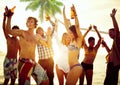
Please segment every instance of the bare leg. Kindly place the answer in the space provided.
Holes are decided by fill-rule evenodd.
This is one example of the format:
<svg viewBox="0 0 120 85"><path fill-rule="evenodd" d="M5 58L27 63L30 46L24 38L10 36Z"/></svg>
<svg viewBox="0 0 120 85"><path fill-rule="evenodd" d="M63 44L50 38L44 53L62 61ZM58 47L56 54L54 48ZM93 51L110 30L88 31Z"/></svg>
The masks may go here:
<svg viewBox="0 0 120 85"><path fill-rule="evenodd" d="M3 85L8 85L9 79L5 79Z"/></svg>
<svg viewBox="0 0 120 85"><path fill-rule="evenodd" d="M11 81L10 85L15 85L15 80L17 79L11 79Z"/></svg>
<svg viewBox="0 0 120 85"><path fill-rule="evenodd" d="M83 71L83 68L81 66L77 66L73 68L72 68L68 74L66 82L66 85L76 85L77 82L79 77L80 77Z"/></svg>
<svg viewBox="0 0 120 85"><path fill-rule="evenodd" d="M41 81L43 82L39 85L49 85L49 80L44 80L46 81Z"/></svg>
<svg viewBox="0 0 120 85"><path fill-rule="evenodd" d="M87 70L86 73L87 85L92 85L92 82L93 70Z"/></svg>
<svg viewBox="0 0 120 85"><path fill-rule="evenodd" d="M79 78L79 85L84 85L84 78L85 72L83 70L83 72Z"/></svg>
<svg viewBox="0 0 120 85"><path fill-rule="evenodd" d="M57 64L56 66L56 71L59 83L59 85L64 85L64 72L58 68Z"/></svg>

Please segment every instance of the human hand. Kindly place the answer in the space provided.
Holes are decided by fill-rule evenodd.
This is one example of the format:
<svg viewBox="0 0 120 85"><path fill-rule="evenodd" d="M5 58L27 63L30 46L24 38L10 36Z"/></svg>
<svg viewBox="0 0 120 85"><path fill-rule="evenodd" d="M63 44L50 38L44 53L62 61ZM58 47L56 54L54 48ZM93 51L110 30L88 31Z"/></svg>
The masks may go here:
<svg viewBox="0 0 120 85"><path fill-rule="evenodd" d="M97 27L97 26L93 25L93 27L96 31Z"/></svg>
<svg viewBox="0 0 120 85"><path fill-rule="evenodd" d="M8 10L9 10L7 6L5 8L4 16L7 16L8 12Z"/></svg>
<svg viewBox="0 0 120 85"><path fill-rule="evenodd" d="M90 31L92 29L92 25L90 25L89 28Z"/></svg>
<svg viewBox="0 0 120 85"><path fill-rule="evenodd" d="M13 8L9 9L8 8L6 5L4 15L8 17L12 16L14 14L14 10L16 7L15 5Z"/></svg>
<svg viewBox="0 0 120 85"><path fill-rule="evenodd" d="M101 42L103 48L106 44L105 40L104 42L104 37L103 39L102 37Z"/></svg>
<svg viewBox="0 0 120 85"><path fill-rule="evenodd" d="M48 27L46 34L47 36L51 36L52 34L52 28L50 27Z"/></svg>
<svg viewBox="0 0 120 85"><path fill-rule="evenodd" d="M109 15L112 17L114 17L116 13L117 10L115 8L111 11L113 12Z"/></svg>

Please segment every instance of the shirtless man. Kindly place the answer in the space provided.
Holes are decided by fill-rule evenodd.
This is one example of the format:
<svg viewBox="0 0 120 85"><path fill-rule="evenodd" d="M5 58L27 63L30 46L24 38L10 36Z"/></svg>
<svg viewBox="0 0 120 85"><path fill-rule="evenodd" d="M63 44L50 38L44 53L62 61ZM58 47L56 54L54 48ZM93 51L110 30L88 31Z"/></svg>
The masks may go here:
<svg viewBox="0 0 120 85"><path fill-rule="evenodd" d="M37 19L33 17L28 17L26 24L26 25L28 28L28 30L22 30L14 29L16 30L11 30L11 20L13 13L7 13L10 14L6 17L8 18L7 25L7 29L9 34L19 36L20 41L19 39L19 41L21 50L20 52L19 63L18 68L19 74L18 85L30 85L30 78L33 71L34 67L36 63L35 62L35 51L37 43L40 43L44 45L49 47L51 45L51 41L50 41L51 39L50 34L50 30L47 34L48 40L46 41L42 40L41 36L37 34L36 36L34 33L34 31L37 25ZM46 74L44 75L43 73L42 77L43 77L41 82L38 81L40 80L35 80L40 83L36 83L39 85L39 84L42 85L40 84L44 85L48 85L49 83L49 82L48 78Z"/></svg>
<svg viewBox="0 0 120 85"><path fill-rule="evenodd" d="M3 64L4 68L4 77L5 79L3 85L7 85L9 81L10 78L11 80L11 81L10 85L14 85L15 83L15 81L17 77L17 54L20 49L19 42L16 36L10 36L7 31L6 28L6 12L4 12L3 25L3 30L7 45L7 52L6 56L4 60L4 66ZM13 25L12 30L16 29L20 29L19 28L18 26L14 26ZM7 9L7 8L8 7L4 8Z"/></svg>

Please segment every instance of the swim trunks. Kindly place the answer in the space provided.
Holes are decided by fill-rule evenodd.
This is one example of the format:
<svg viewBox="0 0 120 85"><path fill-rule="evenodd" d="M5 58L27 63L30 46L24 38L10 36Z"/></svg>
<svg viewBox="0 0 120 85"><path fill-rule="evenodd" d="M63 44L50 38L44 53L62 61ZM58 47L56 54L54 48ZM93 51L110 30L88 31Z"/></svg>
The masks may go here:
<svg viewBox="0 0 120 85"><path fill-rule="evenodd" d="M33 69L33 68L35 64L36 63L32 60L31 59L19 58L19 63L18 68L19 74L18 85L30 85L30 79Z"/></svg>
<svg viewBox="0 0 120 85"><path fill-rule="evenodd" d="M38 79L34 81L37 81L37 85L40 85L42 81L47 80L48 80L48 77L46 71L42 68L40 64L36 63L36 64L32 73L32 75L36 77L35 79Z"/></svg>
<svg viewBox="0 0 120 85"><path fill-rule="evenodd" d="M4 76L5 78L9 78L16 79L17 77L17 68L18 66L16 57L15 59L11 59L5 58L3 65L4 63Z"/></svg>

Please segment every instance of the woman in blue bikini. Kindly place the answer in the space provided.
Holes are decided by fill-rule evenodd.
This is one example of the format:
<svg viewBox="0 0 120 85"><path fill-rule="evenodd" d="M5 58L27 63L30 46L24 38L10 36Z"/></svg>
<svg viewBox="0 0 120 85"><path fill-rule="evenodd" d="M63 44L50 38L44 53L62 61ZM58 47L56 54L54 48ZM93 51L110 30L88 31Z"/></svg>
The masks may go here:
<svg viewBox="0 0 120 85"><path fill-rule="evenodd" d="M82 73L83 71L83 69L78 60L78 58L81 46L82 46L82 36L83 38L81 31L80 32L79 22L77 17L76 12L74 5L72 7L74 11L75 17L74 16L75 21L75 25L70 25L69 20L66 18L65 13L65 7L63 10L64 21L67 31L69 34L71 38L71 41L69 45L68 46L68 59L70 67L70 70L67 77L66 84L67 85L76 85L78 79Z"/></svg>

